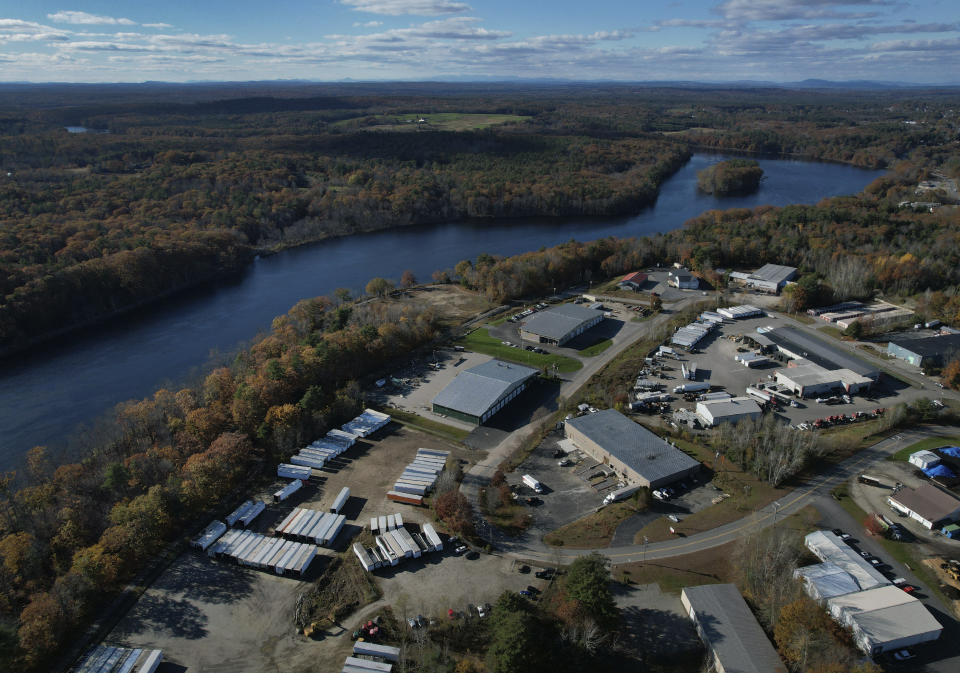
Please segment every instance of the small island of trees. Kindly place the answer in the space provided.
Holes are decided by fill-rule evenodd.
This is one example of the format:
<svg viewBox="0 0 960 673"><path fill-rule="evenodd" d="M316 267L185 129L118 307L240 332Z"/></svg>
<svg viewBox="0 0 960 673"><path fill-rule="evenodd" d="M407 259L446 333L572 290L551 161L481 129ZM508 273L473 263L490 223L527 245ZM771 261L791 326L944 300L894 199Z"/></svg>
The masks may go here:
<svg viewBox="0 0 960 673"><path fill-rule="evenodd" d="M719 196L746 194L756 191L763 176L763 170L756 161L744 159L734 159L713 165L697 173L698 187L703 192Z"/></svg>

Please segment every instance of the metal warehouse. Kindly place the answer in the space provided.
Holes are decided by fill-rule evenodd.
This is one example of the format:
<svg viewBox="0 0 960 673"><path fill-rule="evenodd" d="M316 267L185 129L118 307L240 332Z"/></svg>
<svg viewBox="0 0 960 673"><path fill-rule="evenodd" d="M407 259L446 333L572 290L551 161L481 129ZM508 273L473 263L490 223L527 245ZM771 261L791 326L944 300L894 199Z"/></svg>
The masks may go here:
<svg viewBox="0 0 960 673"><path fill-rule="evenodd" d="M857 584L860 590L869 589L889 584L887 578L836 535L830 531L822 530L808 534L805 538L805 544L811 552L826 564L832 564L850 575Z"/></svg>
<svg viewBox="0 0 960 673"><path fill-rule="evenodd" d="M922 524L926 528L931 529L940 522L956 520L960 514L960 501L954 496L929 483L925 483L915 489L905 488L888 497L888 503L895 509L903 513Z"/></svg>
<svg viewBox="0 0 960 673"><path fill-rule="evenodd" d="M811 362L795 361L801 364L792 364L785 369L775 372L775 381L786 387L800 397L811 397L829 393L834 390L841 389L849 393L855 393L869 389L873 382L871 379L848 369L829 370Z"/></svg>
<svg viewBox="0 0 960 673"><path fill-rule="evenodd" d="M874 655L938 639L943 628L919 600L894 586L889 585L833 598L827 602L829 612L839 623L851 628L855 642L862 651L870 655Z"/></svg>
<svg viewBox="0 0 960 673"><path fill-rule="evenodd" d="M604 312L574 304L561 304L532 315L524 320L521 324L520 333L522 339L535 342L562 345L604 320Z"/></svg>
<svg viewBox="0 0 960 673"><path fill-rule="evenodd" d="M478 425L485 422L525 389L529 380L539 374L536 369L497 360L491 360L462 372L435 397L432 402L433 412Z"/></svg>
<svg viewBox="0 0 960 673"><path fill-rule="evenodd" d="M712 427L724 422L731 422L735 423L743 419L756 419L761 417L762 411L755 400L745 397L735 397L737 398L710 400L698 402L696 406L696 414L706 426Z"/></svg>
<svg viewBox="0 0 960 673"><path fill-rule="evenodd" d="M565 424L566 436L579 448L589 454L595 459L612 467L631 484L657 488L687 477L699 469L701 464L655 434L612 409L602 411L567 420Z"/></svg>
<svg viewBox="0 0 960 673"><path fill-rule="evenodd" d="M681 602L687 614L694 623L702 641L712 656L718 673L786 673L786 668L738 590L733 584L716 584L683 588L681 595Z"/></svg>
<svg viewBox="0 0 960 673"><path fill-rule="evenodd" d="M855 577L835 563L827 562L798 568L794 572L794 578L802 580L806 592L816 601L822 602L834 597L865 590Z"/></svg>
<svg viewBox="0 0 960 673"><path fill-rule="evenodd" d="M924 338L891 340L888 344L887 353L918 367L925 363L940 364L960 354L960 334L948 334L946 335Z"/></svg>
<svg viewBox="0 0 960 673"><path fill-rule="evenodd" d="M769 263L750 273L733 272L729 275L732 281L739 284L773 294L777 294L782 287L796 276L797 268Z"/></svg>
<svg viewBox="0 0 960 673"><path fill-rule="evenodd" d="M847 369L861 376L876 381L879 376L879 370L871 364L839 347L812 336L800 330L790 327L779 327L764 332L765 336L775 343L779 351L794 359L805 359L826 369L831 370Z"/></svg>

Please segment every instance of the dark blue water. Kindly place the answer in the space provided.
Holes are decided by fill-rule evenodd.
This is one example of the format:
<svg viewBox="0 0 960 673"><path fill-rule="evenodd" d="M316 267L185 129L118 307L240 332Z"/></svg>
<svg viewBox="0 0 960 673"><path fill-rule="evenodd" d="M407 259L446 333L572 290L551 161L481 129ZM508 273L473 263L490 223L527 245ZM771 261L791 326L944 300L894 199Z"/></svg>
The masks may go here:
<svg viewBox="0 0 960 673"><path fill-rule="evenodd" d="M198 290L40 348L28 355L3 363L0 375L0 470L14 467L27 449L39 444L63 450L67 437L83 424L87 426L121 401L148 396L159 386L181 382L211 359L211 353L228 353L269 327L272 320L301 299L329 293L342 286L358 291L374 275L397 279L405 269L412 269L419 280L428 280L435 269L451 267L482 252L509 255L560 243L573 238L585 241L607 236L635 236L675 230L688 219L710 209L816 202L825 197L858 192L881 173L842 165L784 160L759 160L766 176L758 192L748 196L717 198L696 192L696 171L729 157L700 153L663 185L656 204L634 217L586 220L489 222L418 227L334 239L259 259L236 280Z"/></svg>

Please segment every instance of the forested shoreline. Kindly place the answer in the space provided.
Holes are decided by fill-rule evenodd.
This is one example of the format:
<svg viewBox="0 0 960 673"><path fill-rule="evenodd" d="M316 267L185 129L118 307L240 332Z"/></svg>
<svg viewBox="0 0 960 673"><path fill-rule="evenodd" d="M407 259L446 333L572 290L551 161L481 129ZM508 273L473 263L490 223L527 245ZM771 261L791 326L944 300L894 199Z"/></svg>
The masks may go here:
<svg viewBox="0 0 960 673"><path fill-rule="evenodd" d="M879 94L752 91L693 91L620 87L542 87L410 85L320 87L263 85L63 87L77 103L57 106L56 86L0 89L0 352L7 353L245 267L256 253L352 233L417 224L505 218L627 215L654 201L661 183L683 165L694 147L806 157L875 168L886 166L919 146L940 146L950 135L942 112L953 100L943 94L921 109L908 93L897 95L893 104ZM105 132L68 134L66 125L80 125ZM902 121L919 116L924 124L905 128ZM436 123L404 124L423 114ZM179 96L177 104L162 94L167 89ZM485 114L497 122L476 122Z"/></svg>

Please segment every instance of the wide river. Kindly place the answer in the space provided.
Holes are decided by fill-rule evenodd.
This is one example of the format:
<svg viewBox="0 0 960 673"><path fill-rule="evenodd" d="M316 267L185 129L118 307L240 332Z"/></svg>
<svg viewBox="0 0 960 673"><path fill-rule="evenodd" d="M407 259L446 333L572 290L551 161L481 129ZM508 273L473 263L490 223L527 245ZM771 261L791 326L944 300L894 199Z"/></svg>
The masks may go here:
<svg viewBox="0 0 960 673"><path fill-rule="evenodd" d="M148 396L160 385L173 386L195 374L218 353L227 353L269 327L272 319L303 298L327 294L340 287L358 290L374 275L396 279L408 268L421 280L429 279L432 272L483 252L510 255L560 243L573 238L585 241L612 235L624 237L671 231L682 226L685 221L709 209L816 202L825 197L857 193L881 173L842 165L788 160L759 160L766 176L759 190L750 196L717 198L697 193L696 171L728 157L717 154L698 154L663 184L657 202L634 217L595 219L497 221L413 227L327 240L256 260L239 278L198 289L72 336L58 340L0 364L0 470L16 467L26 450L39 444L73 453L69 437L82 428L89 428L118 402Z"/></svg>

